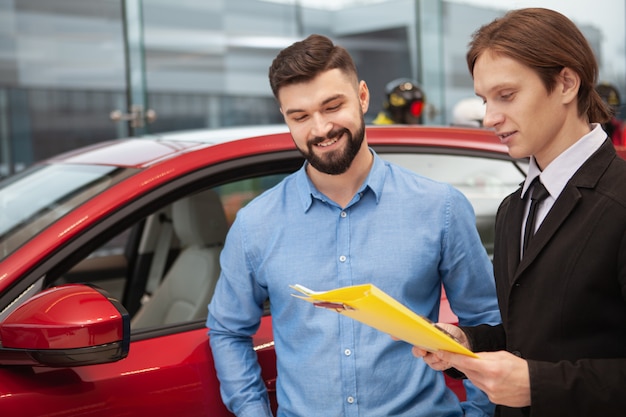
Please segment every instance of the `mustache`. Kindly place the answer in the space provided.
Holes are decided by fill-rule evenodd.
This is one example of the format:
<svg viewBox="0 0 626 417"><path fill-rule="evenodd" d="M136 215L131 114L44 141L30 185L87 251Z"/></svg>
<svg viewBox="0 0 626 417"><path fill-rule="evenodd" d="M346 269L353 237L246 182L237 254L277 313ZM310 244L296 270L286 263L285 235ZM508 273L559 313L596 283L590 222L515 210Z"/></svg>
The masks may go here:
<svg viewBox="0 0 626 417"><path fill-rule="evenodd" d="M309 146L313 146L324 141L337 138L345 133L349 134L350 132L345 128L338 128L330 131L328 133L325 137L321 136L315 137L308 141Z"/></svg>

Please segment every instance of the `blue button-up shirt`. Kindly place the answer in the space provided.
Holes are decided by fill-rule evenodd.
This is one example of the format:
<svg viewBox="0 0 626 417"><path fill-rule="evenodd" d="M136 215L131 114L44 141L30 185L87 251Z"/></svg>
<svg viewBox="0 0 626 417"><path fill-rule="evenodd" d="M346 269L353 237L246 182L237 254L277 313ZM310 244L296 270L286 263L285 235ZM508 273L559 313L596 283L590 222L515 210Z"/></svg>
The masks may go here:
<svg viewBox="0 0 626 417"><path fill-rule="evenodd" d="M357 284L372 283L417 313L437 322L442 282L453 310L463 325L500 323L491 263L477 233L472 207L461 193L449 185L436 182L384 161L374 154L374 163L368 178L349 204L343 209L317 190L306 175L305 166L240 210L228 236L221 258L222 271L209 311L210 341L225 403L238 416L270 416L267 399L250 339L258 327L265 299L270 298L277 363L278 416L373 416L484 416L493 414L493 406L484 394L467 382L468 402L461 404L446 386L443 375L430 369L422 360L412 356L410 345L335 312L321 309L294 297L289 285L298 284L319 291Z"/></svg>

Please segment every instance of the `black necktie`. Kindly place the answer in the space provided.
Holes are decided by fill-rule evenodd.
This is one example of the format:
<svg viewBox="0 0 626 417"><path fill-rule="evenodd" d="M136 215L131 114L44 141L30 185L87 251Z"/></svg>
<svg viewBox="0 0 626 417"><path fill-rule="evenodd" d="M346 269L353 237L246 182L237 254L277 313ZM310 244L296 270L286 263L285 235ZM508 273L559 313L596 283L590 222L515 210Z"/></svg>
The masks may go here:
<svg viewBox="0 0 626 417"><path fill-rule="evenodd" d="M539 205L549 194L549 193L539 179L537 176L533 181L531 192L531 202L525 228L523 246L524 244L524 252L525 252L531 239L534 234L536 218L536 213Z"/></svg>

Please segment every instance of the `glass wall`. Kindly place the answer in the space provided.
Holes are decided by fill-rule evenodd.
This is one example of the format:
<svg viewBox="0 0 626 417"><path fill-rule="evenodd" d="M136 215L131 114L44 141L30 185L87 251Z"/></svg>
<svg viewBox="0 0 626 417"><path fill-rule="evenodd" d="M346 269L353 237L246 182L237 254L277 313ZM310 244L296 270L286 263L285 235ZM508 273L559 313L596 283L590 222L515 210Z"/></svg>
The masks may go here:
<svg viewBox="0 0 626 417"><path fill-rule="evenodd" d="M597 54L601 69L601 81L615 83L623 97L626 93L626 8L623 0L562 0L526 1L488 0L215 0L0 0L0 176L9 175L51 155L103 140L132 135L196 128L276 123L283 122L268 85L267 70L278 50L312 33L326 34L347 48L354 57L362 77L368 84L373 98L366 119L371 122L383 105L385 84L397 77L415 78L426 92L428 105L423 124L450 124L452 106L460 99L473 95L472 83L465 64L465 48L473 30L513 8L536 6L553 8L571 17L585 33Z"/></svg>
<svg viewBox="0 0 626 417"><path fill-rule="evenodd" d="M124 134L109 118L109 113L116 108L125 108L126 96L124 47L120 0L94 0L84 1L62 0L0 0L0 124L0 175L6 175L20 170L32 163L60 152Z"/></svg>

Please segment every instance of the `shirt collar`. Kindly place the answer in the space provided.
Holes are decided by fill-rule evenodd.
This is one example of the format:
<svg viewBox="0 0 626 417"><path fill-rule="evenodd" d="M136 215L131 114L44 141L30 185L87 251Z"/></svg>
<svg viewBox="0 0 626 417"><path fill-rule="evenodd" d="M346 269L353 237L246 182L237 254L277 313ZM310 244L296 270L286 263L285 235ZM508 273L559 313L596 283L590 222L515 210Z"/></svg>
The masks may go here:
<svg viewBox="0 0 626 417"><path fill-rule="evenodd" d="M385 163L372 148L369 149L373 156L373 162L372 167L366 179L359 189L356 196L348 205L348 207L356 203L360 198L359 196L366 192L367 190L371 190L375 194L376 203L378 203L382 193L386 172ZM313 203L313 198L325 202L331 202L331 200L318 190L312 182L306 173L307 161L306 161L296 174L297 191L300 197L304 212L308 211Z"/></svg>
<svg viewBox="0 0 626 417"><path fill-rule="evenodd" d="M567 183L584 162L603 144L607 137L606 132L601 128L600 124L594 123L593 128L590 132L577 141L553 160L543 171L540 170L533 156L531 156L530 161L529 170L523 185L521 197L524 198L531 184L535 177L540 176L541 181L552 197L556 199L565 187Z"/></svg>

